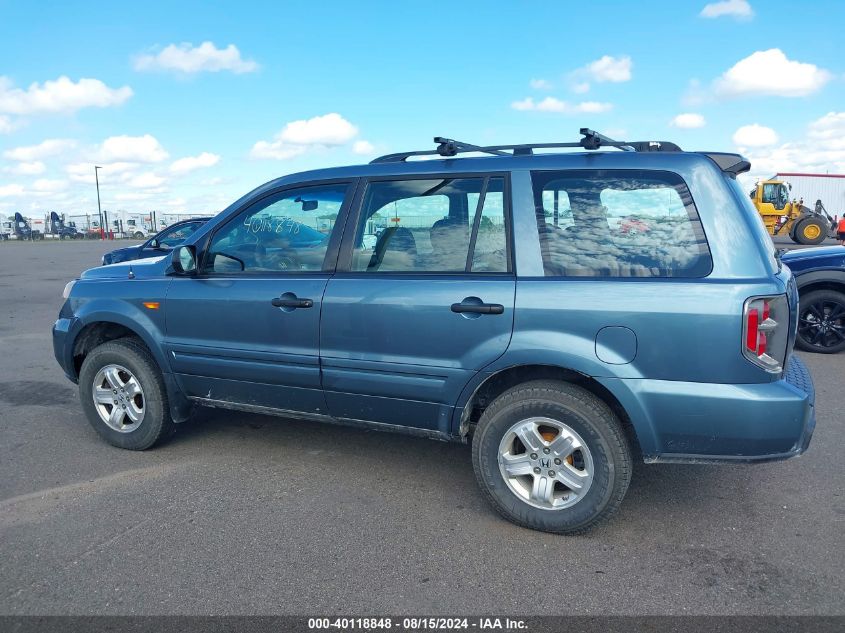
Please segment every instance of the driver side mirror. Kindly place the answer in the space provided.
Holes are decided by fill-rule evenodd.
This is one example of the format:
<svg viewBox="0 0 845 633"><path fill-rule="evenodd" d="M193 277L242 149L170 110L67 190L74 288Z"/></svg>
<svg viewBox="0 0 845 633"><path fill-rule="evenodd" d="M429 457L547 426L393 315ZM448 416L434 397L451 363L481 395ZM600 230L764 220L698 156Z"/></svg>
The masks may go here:
<svg viewBox="0 0 845 633"><path fill-rule="evenodd" d="M160 246L159 242L157 239L153 239L150 243L150 245L149 246L154 249L158 249Z"/></svg>
<svg viewBox="0 0 845 633"><path fill-rule="evenodd" d="M173 274L183 276L191 276L197 273L197 269L196 250L194 245L183 245L174 249L171 255L171 266Z"/></svg>

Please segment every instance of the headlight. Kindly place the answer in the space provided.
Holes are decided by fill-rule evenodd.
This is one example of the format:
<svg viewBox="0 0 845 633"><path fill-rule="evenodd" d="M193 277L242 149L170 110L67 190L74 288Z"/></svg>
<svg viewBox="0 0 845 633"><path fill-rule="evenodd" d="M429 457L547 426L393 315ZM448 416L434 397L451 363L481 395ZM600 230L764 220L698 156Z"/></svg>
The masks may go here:
<svg viewBox="0 0 845 633"><path fill-rule="evenodd" d="M64 299L68 299L72 290L73 287L76 282L76 280L72 280L66 284L63 290L62 295Z"/></svg>

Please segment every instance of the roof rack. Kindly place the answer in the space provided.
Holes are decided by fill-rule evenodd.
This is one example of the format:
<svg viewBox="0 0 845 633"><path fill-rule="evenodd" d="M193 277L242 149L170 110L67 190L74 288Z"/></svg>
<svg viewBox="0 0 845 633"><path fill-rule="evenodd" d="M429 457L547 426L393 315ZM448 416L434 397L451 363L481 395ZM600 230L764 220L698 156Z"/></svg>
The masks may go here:
<svg viewBox="0 0 845 633"><path fill-rule="evenodd" d="M443 137L435 137L436 149L388 154L375 159L370 163L381 163L402 162L413 156L439 155L448 158L453 157L460 153L476 152L502 156L513 156L532 155L535 149L566 148L579 147L588 150L596 150L602 147L615 147L624 151L643 152L661 151L666 152L679 152L683 150L676 144L666 141L617 141L588 128L580 128L582 138L577 142L527 144L484 146L479 146Z"/></svg>

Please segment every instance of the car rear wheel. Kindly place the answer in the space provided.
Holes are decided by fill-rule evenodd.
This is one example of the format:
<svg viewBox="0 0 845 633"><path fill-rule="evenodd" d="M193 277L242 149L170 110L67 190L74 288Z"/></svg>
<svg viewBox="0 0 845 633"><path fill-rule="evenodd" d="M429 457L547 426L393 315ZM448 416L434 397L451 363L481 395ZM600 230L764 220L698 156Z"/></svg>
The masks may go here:
<svg viewBox="0 0 845 633"><path fill-rule="evenodd" d="M619 507L630 482L631 472L631 452L620 422L608 406L589 391L567 383L551 381L536 381L515 387L500 396L482 414L473 438L473 465L480 487L489 501L507 519L521 526L554 533L575 534L584 532L607 520Z"/></svg>
<svg viewBox="0 0 845 633"><path fill-rule="evenodd" d="M819 353L835 353L845 350L845 294L832 290L816 290L800 297L799 308L799 316L796 343L797 348L807 351Z"/></svg>
<svg viewBox="0 0 845 633"><path fill-rule="evenodd" d="M169 411L166 392L160 370L147 349L135 339L123 338L102 344L89 353L82 365L79 378L79 387L82 406L90 423L103 439L115 446L131 450L144 450L151 447L171 433L174 427Z"/></svg>

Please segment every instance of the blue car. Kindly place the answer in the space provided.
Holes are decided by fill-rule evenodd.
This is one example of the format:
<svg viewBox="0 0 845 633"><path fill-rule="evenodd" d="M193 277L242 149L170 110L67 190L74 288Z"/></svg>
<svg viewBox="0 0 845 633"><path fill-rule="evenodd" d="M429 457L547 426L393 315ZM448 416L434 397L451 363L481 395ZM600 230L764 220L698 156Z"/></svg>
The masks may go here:
<svg viewBox="0 0 845 633"><path fill-rule="evenodd" d="M200 217L174 223L140 245L134 245L113 250L103 255L102 260L103 265L148 258L160 257L169 253L175 247L181 244L201 226L211 218L207 217Z"/></svg>
<svg viewBox="0 0 845 633"><path fill-rule="evenodd" d="M79 384L80 402L93 428L110 444L132 450L148 449L168 437L197 405L382 430L472 444L472 462L481 491L499 513L521 526L563 534L581 533L614 515L629 485L633 462L737 463L782 460L805 452L815 427L813 380L793 352L799 295L793 274L784 266L736 177L751 167L739 154L685 152L670 142L619 142L585 128L578 142L482 147L438 137L436 149L389 155L364 165L310 171L275 179L240 198L165 257L90 269L65 287L65 302L53 329L55 356L69 379Z"/></svg>
<svg viewBox="0 0 845 633"><path fill-rule="evenodd" d="M794 274L798 288L800 303L797 331L796 346L807 351L821 353L835 353L845 350L845 249L841 246L832 246L790 251L782 256L782 260L787 264Z"/></svg>

